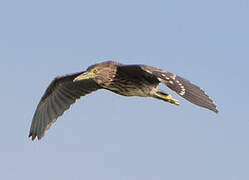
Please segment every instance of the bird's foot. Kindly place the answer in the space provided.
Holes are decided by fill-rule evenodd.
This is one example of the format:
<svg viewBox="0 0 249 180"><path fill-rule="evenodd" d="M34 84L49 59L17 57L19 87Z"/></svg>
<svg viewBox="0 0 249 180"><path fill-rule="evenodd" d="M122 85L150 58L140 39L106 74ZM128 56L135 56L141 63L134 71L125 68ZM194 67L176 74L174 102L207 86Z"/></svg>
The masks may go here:
<svg viewBox="0 0 249 180"><path fill-rule="evenodd" d="M179 101L176 99L175 99L169 94L164 93L160 92L156 92L154 97L161 100L171 103L171 104L180 105Z"/></svg>

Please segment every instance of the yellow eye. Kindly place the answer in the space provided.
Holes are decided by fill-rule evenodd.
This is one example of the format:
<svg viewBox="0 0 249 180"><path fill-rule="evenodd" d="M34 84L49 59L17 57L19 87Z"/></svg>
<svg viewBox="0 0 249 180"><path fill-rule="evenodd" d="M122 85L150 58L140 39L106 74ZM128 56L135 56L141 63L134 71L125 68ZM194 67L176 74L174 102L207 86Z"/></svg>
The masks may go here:
<svg viewBox="0 0 249 180"><path fill-rule="evenodd" d="M98 70L97 69L93 69L92 73L93 72L95 74L96 74Z"/></svg>

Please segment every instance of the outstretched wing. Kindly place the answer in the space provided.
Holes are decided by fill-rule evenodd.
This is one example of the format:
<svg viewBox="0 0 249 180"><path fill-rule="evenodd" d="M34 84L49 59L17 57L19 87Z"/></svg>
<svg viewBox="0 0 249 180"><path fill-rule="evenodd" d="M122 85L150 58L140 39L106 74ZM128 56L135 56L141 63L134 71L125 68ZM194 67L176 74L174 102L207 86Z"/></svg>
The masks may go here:
<svg viewBox="0 0 249 180"><path fill-rule="evenodd" d="M194 104L204 108L206 108L217 113L218 113L218 111L214 102L203 90L189 81L181 77L166 71L156 68L144 65L139 66L145 71L148 73L155 75L158 79L160 81L163 83L172 90L174 91L182 97Z"/></svg>
<svg viewBox="0 0 249 180"><path fill-rule="evenodd" d="M216 108L216 106L210 97L200 88L189 81L181 77L171 73L154 67L143 65L128 65L126 66L122 66L122 68L131 73L134 74L147 77L151 77L149 79L157 79L158 81L163 83L172 90L174 91L182 97L194 104L208 109L217 113L219 112ZM156 80L152 81L156 83Z"/></svg>
<svg viewBox="0 0 249 180"><path fill-rule="evenodd" d="M89 79L75 82L73 82L74 78L83 73L84 72L76 73L75 74L67 75L55 78L51 83L45 92L40 101L36 109L32 122L29 134L29 138L31 136L33 141L36 137L40 140L44 135L45 131L49 129L49 128L56 120L60 116L79 98L96 90L102 88L94 81Z"/></svg>

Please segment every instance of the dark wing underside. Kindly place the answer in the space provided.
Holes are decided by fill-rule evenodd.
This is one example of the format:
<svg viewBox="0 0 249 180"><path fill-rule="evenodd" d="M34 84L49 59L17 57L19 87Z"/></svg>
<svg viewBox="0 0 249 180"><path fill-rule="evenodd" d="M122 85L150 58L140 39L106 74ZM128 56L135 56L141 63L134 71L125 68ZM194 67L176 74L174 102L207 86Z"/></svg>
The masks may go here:
<svg viewBox="0 0 249 180"><path fill-rule="evenodd" d="M45 131L48 130L52 123L54 123L58 117L62 115L70 106L72 104L78 99L82 96L86 95L100 88L101 87L92 80L85 80L73 82L74 78L84 72L74 73L76 74L67 75L55 78L51 83L45 92L40 101L34 114L30 130L29 137L32 137L32 141L36 138L41 139L44 135Z"/></svg>
<svg viewBox="0 0 249 180"><path fill-rule="evenodd" d="M217 111L216 106L210 97L200 88L189 81L181 77L166 71L156 68L150 66L142 65L130 65L129 69L132 69L134 74L136 69L139 74L141 74L142 69L143 73L152 75L158 79L159 81L163 83L172 90L190 102L201 107L206 108L217 113L219 112Z"/></svg>
<svg viewBox="0 0 249 180"><path fill-rule="evenodd" d="M139 65L122 65L118 67L116 76L120 76L121 79L124 75L125 78L129 78L137 83L142 83L139 81L141 81L145 80L151 84L159 84L160 82L156 76L150 73L148 73L142 69Z"/></svg>

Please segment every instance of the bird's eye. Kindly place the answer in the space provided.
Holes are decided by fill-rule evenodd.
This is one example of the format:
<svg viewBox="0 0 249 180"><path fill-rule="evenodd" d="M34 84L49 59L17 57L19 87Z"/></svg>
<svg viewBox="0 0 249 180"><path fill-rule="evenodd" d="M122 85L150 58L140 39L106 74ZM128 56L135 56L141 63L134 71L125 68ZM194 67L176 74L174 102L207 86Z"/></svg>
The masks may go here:
<svg viewBox="0 0 249 180"><path fill-rule="evenodd" d="M95 75L97 73L97 69L93 69L93 71L92 71Z"/></svg>

